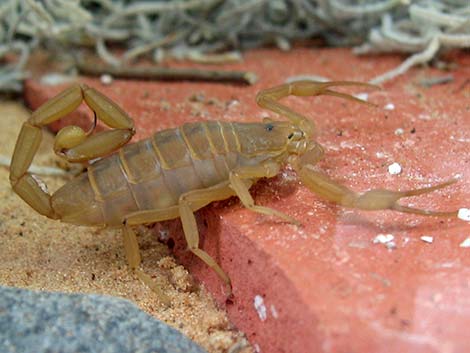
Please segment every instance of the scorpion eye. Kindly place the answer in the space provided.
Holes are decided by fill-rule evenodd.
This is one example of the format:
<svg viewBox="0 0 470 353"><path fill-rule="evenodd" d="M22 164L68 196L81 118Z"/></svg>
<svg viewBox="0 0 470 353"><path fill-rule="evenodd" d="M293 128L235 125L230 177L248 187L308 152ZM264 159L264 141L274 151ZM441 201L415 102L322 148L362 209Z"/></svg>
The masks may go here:
<svg viewBox="0 0 470 353"><path fill-rule="evenodd" d="M268 123L265 127L266 131L272 131L274 127L273 124Z"/></svg>
<svg viewBox="0 0 470 353"><path fill-rule="evenodd" d="M294 135L294 133L290 133L288 136L288 139L291 139Z"/></svg>

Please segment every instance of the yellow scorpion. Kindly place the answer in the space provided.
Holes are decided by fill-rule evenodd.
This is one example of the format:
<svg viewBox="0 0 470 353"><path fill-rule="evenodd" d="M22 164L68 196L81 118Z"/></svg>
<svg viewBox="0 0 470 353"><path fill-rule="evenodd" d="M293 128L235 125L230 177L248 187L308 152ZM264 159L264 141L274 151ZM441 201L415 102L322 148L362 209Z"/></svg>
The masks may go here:
<svg viewBox="0 0 470 353"><path fill-rule="evenodd" d="M357 193L316 171L313 167L323 156L323 148L314 140L316 128L313 122L279 102L282 97L329 95L369 104L351 95L331 90L332 86L357 86L377 88L368 84L348 81L328 82L299 81L260 91L256 98L258 105L285 117L289 121L275 121L265 118L262 123L232 123L216 121L188 123L178 127L157 132L151 137L132 144L127 144L135 132L132 119L117 105L98 91L83 84L74 85L39 107L23 125L16 144L11 164L10 179L13 190L35 210L46 217L76 224L94 226L117 226L122 228L126 258L129 265L145 283L154 288L149 276L138 269L141 261L138 243L133 226L180 218L189 250L215 271L231 290L230 278L210 255L199 247L199 237L194 212L214 201L237 196L245 207L255 212L277 217L294 224L300 223L288 215L271 208L256 205L248 189L259 179L273 177L286 165L292 166L305 186L324 199L342 206L366 210L382 210L386 209L423 215L454 216L457 212L436 212L408 207L397 202L402 198L419 195L439 189L454 183L453 179L436 186L400 192L380 189ZM70 162L86 162L97 159L86 170L51 195L45 191L36 177L27 172L40 143L42 127L60 119L77 108L83 101L89 106L97 118L112 129L93 134L75 126L68 126L59 131L55 139L54 151Z"/></svg>

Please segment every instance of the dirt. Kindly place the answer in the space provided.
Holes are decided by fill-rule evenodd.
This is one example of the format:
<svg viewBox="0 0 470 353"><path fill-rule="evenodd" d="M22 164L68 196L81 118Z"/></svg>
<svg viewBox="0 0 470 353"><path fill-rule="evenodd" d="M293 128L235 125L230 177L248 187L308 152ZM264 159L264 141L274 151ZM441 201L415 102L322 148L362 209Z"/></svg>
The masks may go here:
<svg viewBox="0 0 470 353"><path fill-rule="evenodd" d="M158 283L164 293L171 298L171 305L167 308L158 300L158 296L141 283L129 270L126 263L119 229L97 229L66 224L40 216L13 192L8 181L8 167L2 166L0 170L0 196L2 203L0 218L0 259L0 284L34 290L76 293L92 293L116 296L131 300L143 310L179 330L212 353L227 352L252 353L253 349L247 345L243 334L230 323L224 311L219 308L204 287L196 283L186 269L177 263L166 246L160 243L154 233L144 227L137 229L143 258L142 269ZM28 111L21 105L15 102L1 102L0 107L0 157L10 157L22 122L28 117ZM53 135L45 131L42 145L33 163L39 166L57 167L61 164L52 151ZM70 174L62 176L40 176L50 190L54 190L71 178Z"/></svg>

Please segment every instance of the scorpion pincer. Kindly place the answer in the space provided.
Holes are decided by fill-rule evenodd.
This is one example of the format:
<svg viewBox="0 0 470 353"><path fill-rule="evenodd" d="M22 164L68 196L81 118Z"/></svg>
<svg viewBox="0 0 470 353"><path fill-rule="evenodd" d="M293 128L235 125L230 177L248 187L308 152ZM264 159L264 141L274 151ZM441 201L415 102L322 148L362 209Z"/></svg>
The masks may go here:
<svg viewBox="0 0 470 353"><path fill-rule="evenodd" d="M260 91L256 98L258 105L285 117L288 121L275 121L267 119L260 123L234 123L215 121L188 123L176 128L156 132L153 136L133 144L126 144L134 134L134 122L120 107L98 91L83 84L74 85L39 107L23 125L15 147L10 170L10 179L13 190L37 212L47 217L75 224L94 226L117 226L122 228L126 257L129 265L145 283L158 292L156 285L139 267L141 260L138 243L133 226L180 218L189 250L215 271L231 290L230 278L210 255L199 247L199 237L194 212L214 201L237 196L245 207L255 212L277 217L291 223L300 224L295 219L274 209L255 204L249 189L258 179L274 177L285 165L291 165L305 186L324 199L342 206L366 210L382 210L386 209L423 215L444 216L455 216L457 212L437 212L407 207L397 202L402 198L427 193L455 183L455 179L430 187L399 192L382 189L376 189L358 194L312 168L323 157L323 149L314 139L316 131L315 123L279 102L281 98L291 95L304 96L330 95L366 104L370 104L351 95L332 90L332 86L355 86L378 88L370 84L346 81L330 82L299 81ZM97 133L86 132L77 126L68 126L59 131L55 139L54 151L70 162L86 162L99 159L88 165L86 170L51 195L44 190L37 178L27 172L40 143L42 127L60 119L77 108L84 101L100 120L112 129ZM162 300L169 301L161 292Z"/></svg>

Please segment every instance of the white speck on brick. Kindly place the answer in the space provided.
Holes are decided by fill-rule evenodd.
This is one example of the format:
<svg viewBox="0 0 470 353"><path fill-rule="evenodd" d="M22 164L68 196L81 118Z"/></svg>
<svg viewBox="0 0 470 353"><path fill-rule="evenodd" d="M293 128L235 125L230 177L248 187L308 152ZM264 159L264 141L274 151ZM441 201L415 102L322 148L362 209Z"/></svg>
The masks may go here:
<svg viewBox="0 0 470 353"><path fill-rule="evenodd" d="M463 248L470 248L470 237L468 237L463 241L461 242L459 246Z"/></svg>
<svg viewBox="0 0 470 353"><path fill-rule="evenodd" d="M394 236L391 234L379 234L374 238L373 243L375 244L379 243L381 244L385 244L393 241L394 240Z"/></svg>
<svg viewBox="0 0 470 353"><path fill-rule="evenodd" d="M259 345L255 343L253 346L254 349L256 353L261 353L261 350Z"/></svg>
<svg viewBox="0 0 470 353"><path fill-rule="evenodd" d="M397 128L394 133L395 133L395 135L399 136L404 134L404 129L402 128Z"/></svg>
<svg viewBox="0 0 470 353"><path fill-rule="evenodd" d="M376 152L376 157L379 158L384 158L385 157L385 153L381 152Z"/></svg>
<svg viewBox="0 0 470 353"><path fill-rule="evenodd" d="M256 295L254 299L254 306L256 310L261 321L265 321L267 318L267 311L266 307L264 303L263 297L259 295Z"/></svg>
<svg viewBox="0 0 470 353"><path fill-rule="evenodd" d="M401 165L395 162L388 166L388 172L393 175L396 175L401 173L402 169Z"/></svg>
<svg viewBox="0 0 470 353"><path fill-rule="evenodd" d="M385 105L384 109L387 110L393 110L395 109L395 105L393 103L389 103Z"/></svg>
<svg viewBox="0 0 470 353"><path fill-rule="evenodd" d="M356 143L355 143L348 141L343 141L340 143L340 147L343 148L351 149L358 148L362 150L363 148L362 146Z"/></svg>
<svg viewBox="0 0 470 353"><path fill-rule="evenodd" d="M270 310L272 314L272 315L276 320L279 316L279 315L277 311L277 310L274 305L270 305Z"/></svg>
<svg viewBox="0 0 470 353"><path fill-rule="evenodd" d="M368 101L369 94L367 93L357 93L359 94L354 94L355 97L362 100L367 101Z"/></svg>
<svg viewBox="0 0 470 353"><path fill-rule="evenodd" d="M458 218L465 221L470 221L470 209L466 208L460 208L458 212Z"/></svg>
<svg viewBox="0 0 470 353"><path fill-rule="evenodd" d="M425 242L427 243L431 243L433 242L433 238L434 237L430 236L424 235L426 236L421 236L420 239Z"/></svg>
<svg viewBox="0 0 470 353"><path fill-rule="evenodd" d="M110 85L113 81L113 77L111 75L107 74L103 74L100 76L100 80L103 85Z"/></svg>

